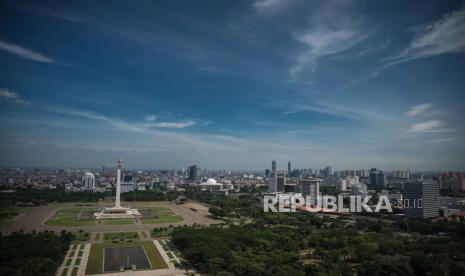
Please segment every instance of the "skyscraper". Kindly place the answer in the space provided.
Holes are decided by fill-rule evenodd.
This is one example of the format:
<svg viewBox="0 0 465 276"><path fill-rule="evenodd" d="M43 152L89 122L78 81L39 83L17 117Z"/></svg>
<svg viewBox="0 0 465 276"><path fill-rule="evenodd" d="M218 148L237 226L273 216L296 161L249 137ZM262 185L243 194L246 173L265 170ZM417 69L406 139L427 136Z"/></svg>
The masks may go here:
<svg viewBox="0 0 465 276"><path fill-rule="evenodd" d="M283 192L285 191L286 179L286 175L284 171L283 172L277 173L277 177L276 181L277 185L277 192Z"/></svg>
<svg viewBox="0 0 465 276"><path fill-rule="evenodd" d="M385 173L381 170L378 171L376 168L372 168L370 171L369 177L370 181L370 185L375 186L385 186L386 184L386 177Z"/></svg>
<svg viewBox="0 0 465 276"><path fill-rule="evenodd" d="M269 178L271 174L271 173L270 169L266 169L265 172L265 177Z"/></svg>
<svg viewBox="0 0 465 276"><path fill-rule="evenodd" d="M425 181L417 181L413 182L405 183L403 191L404 205L404 211L406 216L416 218L431 218L439 216L439 184L435 181L427 180Z"/></svg>
<svg viewBox="0 0 465 276"><path fill-rule="evenodd" d="M305 178L299 180L299 184L301 192L303 197L309 196L312 198L313 202L314 203L316 199L319 194L319 183L318 179L312 178Z"/></svg>
<svg viewBox="0 0 465 276"><path fill-rule="evenodd" d="M291 162L288 162L288 174L290 177L291 171Z"/></svg>
<svg viewBox="0 0 465 276"><path fill-rule="evenodd" d="M274 159L272 162L272 169L271 176L269 179L269 187L268 192L273 193L277 192L278 191L277 186L277 173L276 162Z"/></svg>
<svg viewBox="0 0 465 276"><path fill-rule="evenodd" d="M199 174L199 170L197 165L193 165L188 168L188 180L193 181L194 181L198 178Z"/></svg>
<svg viewBox="0 0 465 276"><path fill-rule="evenodd" d="M386 186L386 183L387 179L385 173L381 170L379 171L378 172L377 179L377 183L375 183L379 186L384 186L382 187Z"/></svg>
<svg viewBox="0 0 465 276"><path fill-rule="evenodd" d="M371 168L373 169L370 169L369 177L370 181L369 180L370 185L376 186L377 184L377 169L375 168Z"/></svg>

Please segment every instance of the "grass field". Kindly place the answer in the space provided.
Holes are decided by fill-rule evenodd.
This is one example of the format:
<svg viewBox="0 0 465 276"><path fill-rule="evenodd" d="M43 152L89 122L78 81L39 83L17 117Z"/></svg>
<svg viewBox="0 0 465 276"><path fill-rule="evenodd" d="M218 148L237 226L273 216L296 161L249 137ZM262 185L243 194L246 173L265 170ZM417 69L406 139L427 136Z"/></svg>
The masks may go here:
<svg viewBox="0 0 465 276"><path fill-rule="evenodd" d="M107 219L103 221L105 225L123 225L134 224L134 220L132 219Z"/></svg>
<svg viewBox="0 0 465 276"><path fill-rule="evenodd" d="M91 226L95 225L95 221L93 220L77 220L76 218L83 208L70 208L66 209L58 210L52 218L49 219L44 223L50 226L64 226L62 227L71 226Z"/></svg>
<svg viewBox="0 0 465 276"><path fill-rule="evenodd" d="M92 244L89 256L86 270L86 274L96 274L103 273L103 254L104 248L126 247L139 246L143 246L146 252L152 268L153 269L167 268L166 264L163 260L160 254L153 243L153 241L137 241L139 242L125 243L108 243L110 242Z"/></svg>
<svg viewBox="0 0 465 276"><path fill-rule="evenodd" d="M91 235L87 232L79 232L74 234L74 240L78 242L87 241L89 240L90 236Z"/></svg>
<svg viewBox="0 0 465 276"><path fill-rule="evenodd" d="M149 224L168 223L172 223L182 221L183 219L181 216L177 215L170 210L171 209L160 207L155 207L151 208L145 208L140 209L142 216L141 220L143 224Z"/></svg>
<svg viewBox="0 0 465 276"><path fill-rule="evenodd" d="M10 222L13 218L21 214L23 214L28 213L33 210L33 207L19 207L11 206L8 206L0 208L0 224L6 224Z"/></svg>
<svg viewBox="0 0 465 276"><path fill-rule="evenodd" d="M105 233L104 236L104 240L108 241L110 240L123 238L126 239L137 239L138 237L138 236L137 232L116 232L112 233Z"/></svg>

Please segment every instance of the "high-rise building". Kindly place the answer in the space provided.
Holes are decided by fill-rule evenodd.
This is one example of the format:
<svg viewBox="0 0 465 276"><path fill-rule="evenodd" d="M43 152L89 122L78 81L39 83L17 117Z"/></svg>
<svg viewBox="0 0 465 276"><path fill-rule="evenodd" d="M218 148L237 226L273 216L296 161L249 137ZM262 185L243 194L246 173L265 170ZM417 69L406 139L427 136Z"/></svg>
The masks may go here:
<svg viewBox="0 0 465 276"><path fill-rule="evenodd" d="M356 183L352 185L351 190L352 195L356 196L360 196L363 198L367 196L368 194L368 192L367 185L366 185L362 183Z"/></svg>
<svg viewBox="0 0 465 276"><path fill-rule="evenodd" d="M199 169L197 165L193 165L188 168L188 180L193 181L197 180L197 179L199 176Z"/></svg>
<svg viewBox="0 0 465 276"><path fill-rule="evenodd" d="M401 179L410 179L410 170L397 170L393 172L393 177Z"/></svg>
<svg viewBox="0 0 465 276"><path fill-rule="evenodd" d="M95 177L93 173L87 172L82 179L82 187L86 189L95 189Z"/></svg>
<svg viewBox="0 0 465 276"><path fill-rule="evenodd" d="M450 191L460 192L464 192L465 190L465 178L463 173L445 172L440 176L440 186L441 190Z"/></svg>
<svg viewBox="0 0 465 276"><path fill-rule="evenodd" d="M272 162L272 170L271 175L269 179L269 187L268 192L273 193L274 193L278 192L277 183L277 171L276 162L274 159Z"/></svg>
<svg viewBox="0 0 465 276"><path fill-rule="evenodd" d="M299 179L298 184L303 197L307 197L308 196L312 198L314 204L316 201L316 199L319 194L319 180L314 178L305 178L303 179Z"/></svg>
<svg viewBox="0 0 465 276"><path fill-rule="evenodd" d="M420 218L431 218L439 216L439 187L438 182L430 180L425 180L423 181L417 181L413 182L405 183L403 191L404 204L404 212L407 217Z"/></svg>
<svg viewBox="0 0 465 276"><path fill-rule="evenodd" d="M370 168L370 172L369 176L370 182L369 180L370 185L376 186L377 184L377 170L376 168L372 168L371 170Z"/></svg>
<svg viewBox="0 0 465 276"><path fill-rule="evenodd" d="M384 186L382 187L386 186L387 178L385 173L381 170L379 171L378 172L377 179L377 183L375 183L379 186Z"/></svg>
<svg viewBox="0 0 465 276"><path fill-rule="evenodd" d="M385 186L387 181L386 174L381 170L378 171L376 168L372 168L370 171L369 177L370 181L370 185L375 186Z"/></svg>
<svg viewBox="0 0 465 276"><path fill-rule="evenodd" d="M285 190L286 180L286 176L285 172L279 172L281 173L277 173L277 181L276 179L277 185L277 192L284 192Z"/></svg>
<svg viewBox="0 0 465 276"><path fill-rule="evenodd" d="M268 178L270 177L271 173L270 169L266 169L265 172L265 177Z"/></svg>
<svg viewBox="0 0 465 276"><path fill-rule="evenodd" d="M291 162L288 162L288 175L291 175Z"/></svg>

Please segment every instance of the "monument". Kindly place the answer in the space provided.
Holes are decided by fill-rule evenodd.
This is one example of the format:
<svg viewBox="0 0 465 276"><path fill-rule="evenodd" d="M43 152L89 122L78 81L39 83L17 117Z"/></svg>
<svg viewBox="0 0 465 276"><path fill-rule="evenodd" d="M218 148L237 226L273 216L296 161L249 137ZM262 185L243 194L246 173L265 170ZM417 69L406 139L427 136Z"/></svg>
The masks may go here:
<svg viewBox="0 0 465 276"><path fill-rule="evenodd" d="M121 159L119 159L116 164L117 169L116 184L116 192L115 205L110 207L106 207L99 212L94 213L95 219L109 219L132 218L136 218L142 216L137 209L133 209L126 207L121 206L120 198L121 190L121 170L123 166L123 163Z"/></svg>

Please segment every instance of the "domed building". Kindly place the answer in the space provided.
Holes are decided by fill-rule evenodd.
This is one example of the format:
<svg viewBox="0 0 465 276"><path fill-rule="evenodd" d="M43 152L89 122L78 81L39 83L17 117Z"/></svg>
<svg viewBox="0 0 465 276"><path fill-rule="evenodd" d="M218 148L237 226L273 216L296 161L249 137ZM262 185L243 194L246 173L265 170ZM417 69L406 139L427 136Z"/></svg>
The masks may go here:
<svg viewBox="0 0 465 276"><path fill-rule="evenodd" d="M199 188L204 191L215 192L225 192L227 195L228 190L230 190L228 186L221 183L217 183L216 179L210 178L206 180L208 181L199 184Z"/></svg>

